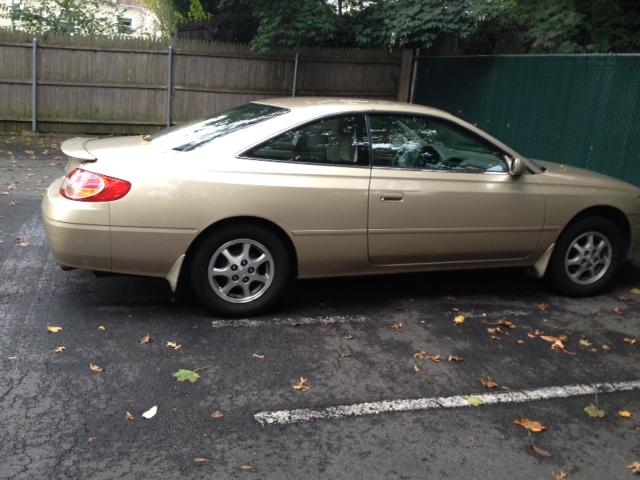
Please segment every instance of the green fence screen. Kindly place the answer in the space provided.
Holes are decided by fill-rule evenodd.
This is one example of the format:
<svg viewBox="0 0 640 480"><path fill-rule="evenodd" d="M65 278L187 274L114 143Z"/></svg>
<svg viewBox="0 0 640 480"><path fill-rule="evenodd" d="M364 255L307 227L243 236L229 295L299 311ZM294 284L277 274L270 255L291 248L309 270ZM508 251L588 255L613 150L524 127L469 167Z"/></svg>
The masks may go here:
<svg viewBox="0 0 640 480"><path fill-rule="evenodd" d="M528 157L565 163L597 171L640 185L640 55L509 55L495 56L422 57L418 59L413 102L443 109L476 125Z"/></svg>

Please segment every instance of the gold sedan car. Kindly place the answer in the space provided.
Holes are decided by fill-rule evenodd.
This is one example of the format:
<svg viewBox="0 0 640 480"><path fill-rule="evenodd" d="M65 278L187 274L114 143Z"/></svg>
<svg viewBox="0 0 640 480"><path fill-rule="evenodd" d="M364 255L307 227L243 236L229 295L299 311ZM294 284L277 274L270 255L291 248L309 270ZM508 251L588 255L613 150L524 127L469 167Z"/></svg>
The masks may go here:
<svg viewBox="0 0 640 480"><path fill-rule="evenodd" d="M69 158L67 174L51 183L42 206L49 246L62 267L166 278L174 291L182 283L191 287L202 304L219 316L247 316L263 312L285 296L290 279L490 267L528 267L538 277L546 276L559 291L574 296L596 294L609 285L624 259L640 252L640 190L630 184L580 169L528 159L473 126L443 111L416 105L370 100L315 98L281 98L254 102L149 135L97 139L80 137L63 142L62 149Z"/></svg>

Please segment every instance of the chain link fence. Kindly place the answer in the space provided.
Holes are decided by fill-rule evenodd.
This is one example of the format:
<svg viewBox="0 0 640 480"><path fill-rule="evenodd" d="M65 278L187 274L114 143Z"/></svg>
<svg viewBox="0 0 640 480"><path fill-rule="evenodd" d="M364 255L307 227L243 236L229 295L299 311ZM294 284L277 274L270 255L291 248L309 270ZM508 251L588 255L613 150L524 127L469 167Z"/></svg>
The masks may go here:
<svg viewBox="0 0 640 480"><path fill-rule="evenodd" d="M564 163L597 171L640 185L640 55L529 55L430 57L418 57L415 75L414 102L443 109L472 123L506 143L525 156Z"/></svg>

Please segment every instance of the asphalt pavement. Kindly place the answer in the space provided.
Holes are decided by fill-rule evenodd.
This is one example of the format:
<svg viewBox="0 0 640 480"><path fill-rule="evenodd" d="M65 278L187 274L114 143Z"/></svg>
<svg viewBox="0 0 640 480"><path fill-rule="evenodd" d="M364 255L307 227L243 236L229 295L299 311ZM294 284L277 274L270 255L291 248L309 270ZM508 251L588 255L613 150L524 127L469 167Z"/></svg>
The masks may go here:
<svg viewBox="0 0 640 480"><path fill-rule="evenodd" d="M0 479L215 479L238 478L287 479L618 479L635 478L628 465L640 460L640 390L634 387L640 380L640 289L640 270L628 265L610 292L590 299L568 299L556 295L543 283L515 270L433 273L381 277L300 281L291 286L286 303L279 310L258 318L234 320L214 318L195 304L176 300L164 280L121 276L97 278L89 271L61 271L48 251L40 218L40 197L50 181L61 173L63 159L54 136L0 135ZM172 375L183 368L201 375L194 383L177 381ZM530 431L513 422L518 419L541 422L545 431ZM592 394L603 385L632 385L631 390ZM603 418L589 416L583 409L592 404L605 413ZM141 415L156 405L157 413L148 420ZM48 333L48 326L63 327L59 333ZM281 423L259 422L261 418L277 418ZM91 371L90 364L102 368L101 374ZM629 411L631 418L620 417L619 411Z"/></svg>

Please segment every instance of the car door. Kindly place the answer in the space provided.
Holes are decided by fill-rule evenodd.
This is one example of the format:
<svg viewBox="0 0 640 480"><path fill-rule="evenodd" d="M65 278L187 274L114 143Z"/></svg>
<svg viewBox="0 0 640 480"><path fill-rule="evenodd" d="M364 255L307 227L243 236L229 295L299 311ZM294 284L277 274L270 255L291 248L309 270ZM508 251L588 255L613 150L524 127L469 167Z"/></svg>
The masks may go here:
<svg viewBox="0 0 640 480"><path fill-rule="evenodd" d="M372 114L368 116L373 156L369 201L368 245L370 261L378 265L497 261L523 258L533 253L540 239L544 218L544 197L533 174L513 177L509 175L507 162L500 149L463 127L442 119L424 116L393 114Z"/></svg>
<svg viewBox="0 0 640 480"><path fill-rule="evenodd" d="M346 114L321 118L291 129L252 148L243 154L241 158L253 160L250 170L253 174L260 172L259 185L252 184L246 190L239 186L235 196L243 197L244 190L250 201L253 214L271 219L283 227L293 239L298 256L298 276L303 277L336 275L349 271L360 271L369 264L367 254L367 217L370 174L370 155L364 114Z"/></svg>

